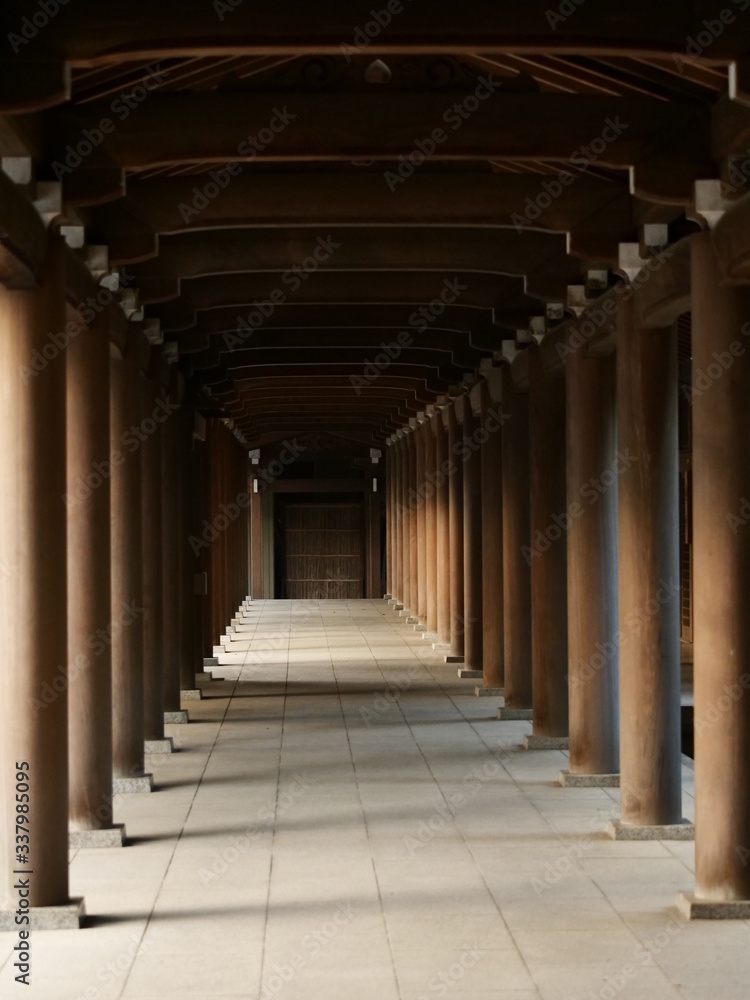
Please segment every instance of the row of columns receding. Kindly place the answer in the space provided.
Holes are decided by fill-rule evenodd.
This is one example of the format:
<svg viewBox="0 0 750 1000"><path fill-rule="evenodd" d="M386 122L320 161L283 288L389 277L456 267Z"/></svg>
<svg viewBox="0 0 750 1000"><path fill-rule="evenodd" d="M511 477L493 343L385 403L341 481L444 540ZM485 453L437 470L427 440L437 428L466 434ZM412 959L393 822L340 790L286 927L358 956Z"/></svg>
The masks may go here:
<svg viewBox="0 0 750 1000"><path fill-rule="evenodd" d="M387 452L387 597L451 661L464 663L460 674L483 678L477 695L504 694L499 719L531 719L533 730L526 747L569 749L569 770L559 778L567 786L620 786L620 816L610 833L621 839L696 839L696 895L681 898L680 906L692 916L749 916L750 912L750 624L745 605L750 581L750 533L740 512L750 507L750 359L744 327L750 330L750 288L724 284L709 233L691 237L693 372L708 373L709 388L687 390L692 418L694 679L696 820L694 829L682 817L678 376L676 323L657 329L641 327L633 297L622 296L616 315L616 351L591 357L584 348L567 352L563 371L545 371L542 351L531 345L526 386L517 386L508 364L459 396L444 398L390 440Z"/></svg>
<svg viewBox="0 0 750 1000"><path fill-rule="evenodd" d="M28 901L38 927L78 926L84 901L69 899L68 846L122 846L124 828L113 821L113 798L116 793L152 791L145 754L172 752L173 740L165 735L165 724L189 722L183 704L200 697L204 658L247 594L248 540L247 452L220 419L198 424L179 375L134 323L122 353L111 347L108 313L102 310L89 327L67 307L64 242L52 232L40 286L16 291L0 286L0 362L3 474L0 478L0 554L4 648L0 705L0 759L4 771L0 839L0 926L13 926L19 871L31 870ZM17 764L29 789L16 798ZM67 345L55 352L48 347L65 330ZM27 832L17 837L19 803Z"/></svg>

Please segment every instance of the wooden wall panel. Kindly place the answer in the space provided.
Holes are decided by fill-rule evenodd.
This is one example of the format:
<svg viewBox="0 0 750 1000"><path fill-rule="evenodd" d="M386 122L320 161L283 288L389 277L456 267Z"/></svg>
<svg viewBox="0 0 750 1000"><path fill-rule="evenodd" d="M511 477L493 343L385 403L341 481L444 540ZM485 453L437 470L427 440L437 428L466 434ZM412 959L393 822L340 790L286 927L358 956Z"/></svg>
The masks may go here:
<svg viewBox="0 0 750 1000"><path fill-rule="evenodd" d="M363 596L364 558L362 503L348 504L289 504L286 508L286 580L285 595L287 599L358 599Z"/></svg>

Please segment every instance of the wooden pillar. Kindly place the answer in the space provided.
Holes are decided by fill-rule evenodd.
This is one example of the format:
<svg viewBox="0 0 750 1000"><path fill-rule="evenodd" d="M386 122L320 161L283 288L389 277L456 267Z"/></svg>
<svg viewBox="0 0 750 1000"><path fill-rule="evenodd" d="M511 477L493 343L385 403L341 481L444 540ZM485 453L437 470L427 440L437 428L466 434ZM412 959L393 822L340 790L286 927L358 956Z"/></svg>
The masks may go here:
<svg viewBox="0 0 750 1000"><path fill-rule="evenodd" d="M721 903L750 899L750 781L750 627L747 610L750 573L750 287L726 286L709 234L692 236L693 422L693 558L696 838L696 895L699 900Z"/></svg>
<svg viewBox="0 0 750 1000"><path fill-rule="evenodd" d="M130 333L125 358L112 360L110 428L112 474L111 485L111 597L113 708L113 767L115 791L150 790L151 782L144 777L144 692L142 502L142 460L138 450L131 447L132 427L141 423L140 397L142 376L139 369L135 338L143 335L133 329Z"/></svg>
<svg viewBox="0 0 750 1000"><path fill-rule="evenodd" d="M394 473L394 456L392 444L390 442L385 450L386 500L386 597L393 598L394 582L393 524L393 495Z"/></svg>
<svg viewBox="0 0 750 1000"><path fill-rule="evenodd" d="M462 487L463 533L464 623L464 653L466 670L482 670L483 608L482 585L482 504L481 483L482 441L486 439L486 432L473 409L471 398L468 394L462 397L463 419L462 427L464 448Z"/></svg>
<svg viewBox="0 0 750 1000"><path fill-rule="evenodd" d="M567 512L572 517L568 533L568 614L570 749L570 772L574 775L612 775L619 772L619 670L617 548L617 514L616 357L589 358L579 349L566 361L567 435Z"/></svg>
<svg viewBox="0 0 750 1000"><path fill-rule="evenodd" d="M110 355L109 327L106 315L101 313L90 329L81 326L79 334L70 340L66 354L67 375L66 408L67 464L66 512L67 516L68 638L67 664L82 667L71 671L68 693L69 726L70 828L77 833L112 829L112 683L110 643L95 640L96 635L106 631L111 616L110 549L109 378Z"/></svg>
<svg viewBox="0 0 750 1000"><path fill-rule="evenodd" d="M393 541L395 570L394 581L394 597L399 604L404 605L404 586L403 517L402 492L403 468L403 441L402 437L397 436L393 446L394 472L393 514Z"/></svg>
<svg viewBox="0 0 750 1000"><path fill-rule="evenodd" d="M178 414L173 413L162 427L162 595L163 633L164 707L166 713L180 712L179 621L179 550L180 542L177 509L179 493L179 453ZM176 404L178 393L176 371L170 383L169 397L171 404Z"/></svg>
<svg viewBox="0 0 750 1000"><path fill-rule="evenodd" d="M444 410L439 410L433 421L434 426L436 457L437 491L436 495L437 503L437 629L439 641L443 643L450 643L451 622L450 609L451 578L450 567L450 515L448 436L444 420L448 418Z"/></svg>
<svg viewBox="0 0 750 1000"><path fill-rule="evenodd" d="M67 662L65 455L66 365L62 356L47 360L51 334L63 331L66 327L63 246L62 238L50 232L47 255L39 287L12 291L0 284L0 451L4 459L0 487L0 619L2 623L2 666L0 670L0 761L3 770L0 824L1 897L18 902L16 863L16 787L28 784L29 853L33 870L30 900L31 907L56 906L68 903L68 707L66 674L59 667ZM0 927L16 931L15 908L0 915ZM30 367L37 356L46 362Z"/></svg>
<svg viewBox="0 0 750 1000"><path fill-rule="evenodd" d="M264 598L263 585L263 527L262 508L263 494L254 490L251 494L251 573L252 595L253 600L259 600ZM219 638L214 635L214 639Z"/></svg>
<svg viewBox="0 0 750 1000"><path fill-rule="evenodd" d="M419 587L419 536L418 513L419 506L418 485L418 460L416 436L416 430L412 429L407 436L406 441L408 452L408 481L407 498L409 553L409 601L408 608L412 617L418 617Z"/></svg>
<svg viewBox="0 0 750 1000"><path fill-rule="evenodd" d="M483 683L485 687L502 688L504 684L504 624L503 601L503 524L502 501L502 416L498 413L500 406L493 407L487 383L482 384L482 424L488 434L482 448L481 465L483 630L482 645Z"/></svg>
<svg viewBox="0 0 750 1000"><path fill-rule="evenodd" d="M544 371L539 348L531 347L529 353L529 367L531 522L531 540L524 550L531 567L531 611L533 698L533 732L536 737L566 738L568 734L568 717L567 568L567 531L571 519L567 511L565 443L565 379L559 377L549 378Z"/></svg>
<svg viewBox="0 0 750 1000"><path fill-rule="evenodd" d="M463 507L463 467L461 459L462 438L456 415L455 400L448 408L448 448L450 465L449 486L449 533L451 574L450 579L450 634L451 654L463 657L465 645L464 612Z"/></svg>
<svg viewBox="0 0 750 1000"><path fill-rule="evenodd" d="M624 637L620 647L621 819L624 825L645 827L678 824L681 818L681 754L678 487L678 433L676 333L671 329L641 329L636 320L633 299L621 303L618 320L617 398L618 408L618 448L621 458L618 505L619 533L619 624Z"/></svg>
<svg viewBox="0 0 750 1000"><path fill-rule="evenodd" d="M531 629L531 567L522 550L530 545L529 425L527 393L515 392L511 370L504 366L502 376L503 411L509 416L502 430L503 527L503 585L505 620L505 705L512 710L532 710Z"/></svg>
<svg viewBox="0 0 750 1000"><path fill-rule="evenodd" d="M426 588L426 628L429 633L437 633L437 577L438 571L437 538L437 489L436 466L436 443L434 431L435 418L431 415L422 428L425 445L426 514L426 566L425 570Z"/></svg>
<svg viewBox="0 0 750 1000"><path fill-rule="evenodd" d="M144 733L146 742L164 740L164 641L162 589L163 585L162 451L161 440L163 425L156 424L151 416L161 395L158 359L154 358L157 362L143 386L143 420L151 420L156 425L143 430L149 432L142 445L142 520L143 602Z"/></svg>
<svg viewBox="0 0 750 1000"><path fill-rule="evenodd" d="M194 578L197 567L195 550L189 540L196 535L195 524L194 442L192 432L194 421L193 411L184 405L179 413L174 415L179 439L179 468L178 525L179 537L178 579L174 582L178 589L179 611L179 665L181 690L196 690L196 672L202 671L203 665L195 656L194 626Z"/></svg>
<svg viewBox="0 0 750 1000"><path fill-rule="evenodd" d="M414 501L417 521L417 548L418 566L417 589L417 608L415 613L421 625L426 625L427 609L427 587L426 516L427 502L426 498L428 485L425 478L426 464L426 444L423 430L424 423L418 423L413 432L416 461L416 476Z"/></svg>

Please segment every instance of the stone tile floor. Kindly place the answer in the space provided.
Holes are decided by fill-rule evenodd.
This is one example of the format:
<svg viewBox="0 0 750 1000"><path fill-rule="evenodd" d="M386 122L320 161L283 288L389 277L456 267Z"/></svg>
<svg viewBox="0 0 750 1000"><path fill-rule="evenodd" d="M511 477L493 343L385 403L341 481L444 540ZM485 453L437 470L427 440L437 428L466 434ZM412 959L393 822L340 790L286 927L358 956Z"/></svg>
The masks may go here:
<svg viewBox="0 0 750 1000"><path fill-rule="evenodd" d="M530 724L496 721L497 699L481 697L382 601L278 602L257 602L215 671L227 679L207 685L203 701L189 703L191 725L169 727L180 752L148 759L159 789L152 795L117 796L116 819L126 822L131 843L124 849L82 850L71 854L71 893L84 896L90 917L84 930L33 933L33 986L15 984L10 934L0 934L0 997L36 1000L219 1000L300 1000L430 1000L579 1000L746 1000L750 992L750 922L684 924L673 905L679 889L692 889L693 844L611 842L602 831L617 811L617 790L562 789L555 780L567 757L559 752L520 749ZM685 815L692 818L692 771L685 767Z"/></svg>

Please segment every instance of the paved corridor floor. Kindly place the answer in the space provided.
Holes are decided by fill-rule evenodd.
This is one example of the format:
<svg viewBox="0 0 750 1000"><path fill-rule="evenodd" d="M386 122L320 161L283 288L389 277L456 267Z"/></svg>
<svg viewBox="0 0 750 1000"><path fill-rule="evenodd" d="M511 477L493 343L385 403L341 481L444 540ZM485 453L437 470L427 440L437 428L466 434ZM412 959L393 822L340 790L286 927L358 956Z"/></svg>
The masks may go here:
<svg viewBox="0 0 750 1000"><path fill-rule="evenodd" d="M692 888L693 844L612 842L602 831L617 811L617 790L562 789L555 781L567 758L561 752L520 750L530 724L496 721L497 698L475 698L473 682L465 681L382 601L256 602L215 671L226 679L206 685L204 700L189 704L191 725L168 727L180 752L147 759L159 789L151 795L117 796L116 819L126 822L130 843L125 849L83 850L71 854L71 893L85 897L89 920L83 930L32 933L32 988L14 983L11 934L0 935L0 996L60 1000L272 998L283 1000L415 1000L436 997L472 1000L630 1000L746 1000L750 992L750 922L684 924L673 907L678 890ZM685 813L691 816L690 770L685 768Z"/></svg>

